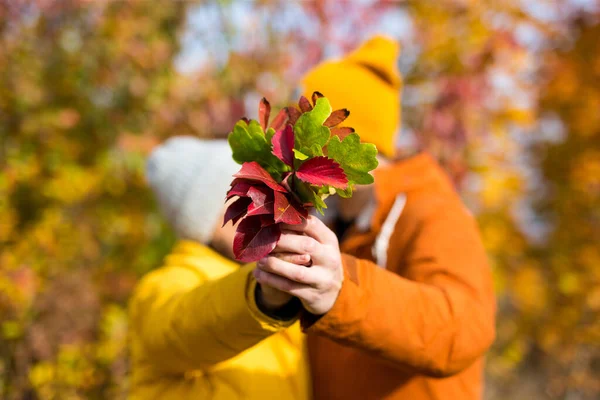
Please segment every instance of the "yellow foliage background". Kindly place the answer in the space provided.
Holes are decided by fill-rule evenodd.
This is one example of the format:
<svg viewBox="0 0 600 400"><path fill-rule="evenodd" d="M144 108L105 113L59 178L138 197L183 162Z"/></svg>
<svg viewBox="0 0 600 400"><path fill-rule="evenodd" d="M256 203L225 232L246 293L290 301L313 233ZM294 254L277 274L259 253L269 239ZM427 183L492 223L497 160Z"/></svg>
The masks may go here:
<svg viewBox="0 0 600 400"><path fill-rule="evenodd" d="M224 136L241 115L253 116L260 97L267 96L273 105L283 105L293 96L299 76L321 59L342 54L373 33L384 31L400 40L403 50L399 65L404 75L402 140L431 151L444 165L479 222L493 269L498 297L498 337L488 359L486 399L597 399L600 395L600 93L600 5L595 1L494 1L490 0L317 2L235 1L201 2L100 1L0 0L0 399L82 399L125 398L127 391L127 300L138 278L158 264L175 240L158 213L143 177L145 154L165 137L175 135Z"/></svg>

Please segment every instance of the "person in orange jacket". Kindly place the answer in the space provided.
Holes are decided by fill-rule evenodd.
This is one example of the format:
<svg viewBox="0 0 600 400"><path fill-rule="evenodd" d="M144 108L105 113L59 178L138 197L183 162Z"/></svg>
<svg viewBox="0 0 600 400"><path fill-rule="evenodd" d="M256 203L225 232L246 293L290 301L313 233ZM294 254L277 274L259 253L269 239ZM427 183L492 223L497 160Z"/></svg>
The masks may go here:
<svg viewBox="0 0 600 400"><path fill-rule="evenodd" d="M299 298L306 311L301 318L303 330L307 332L314 399L481 399L483 387L483 358L495 335L495 304L491 274L475 220L463 205L446 175L430 155L423 153L404 160L394 160L396 134L399 123L399 95L401 80L395 66L398 50L397 43L377 36L340 61L325 62L308 73L303 81L305 93L321 92L331 101L333 108L347 107L351 112L346 125L354 127L364 141L376 144L380 154L380 166L375 170L375 185L358 188L352 199L340 199L338 208L340 219L337 235L318 219L311 216L303 225L287 226L274 252L260 261L254 274L261 287ZM310 268L280 259L277 252L310 255L312 262Z"/></svg>

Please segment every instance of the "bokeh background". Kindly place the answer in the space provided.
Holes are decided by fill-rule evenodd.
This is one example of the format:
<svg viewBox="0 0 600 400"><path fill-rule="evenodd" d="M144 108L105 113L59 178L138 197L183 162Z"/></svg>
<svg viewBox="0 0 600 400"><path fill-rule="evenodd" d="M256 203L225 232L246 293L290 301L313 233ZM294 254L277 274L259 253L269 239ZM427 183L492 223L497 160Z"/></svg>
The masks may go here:
<svg viewBox="0 0 600 400"><path fill-rule="evenodd" d="M600 3L595 0L450 0L277 2L273 1L166 1L0 0L0 399L124 399L128 389L126 301L139 277L157 266L175 239L160 217L143 177L144 157L152 147L170 135L224 136L240 116L254 117L259 98L265 95L273 105L282 106L290 99L303 72L323 58L339 56L373 33L386 33L402 42L399 66L404 76L402 145L420 146L432 152L444 164L471 210L477 216L492 265L498 297L497 341L488 356L486 399L599 399L600 389Z"/></svg>

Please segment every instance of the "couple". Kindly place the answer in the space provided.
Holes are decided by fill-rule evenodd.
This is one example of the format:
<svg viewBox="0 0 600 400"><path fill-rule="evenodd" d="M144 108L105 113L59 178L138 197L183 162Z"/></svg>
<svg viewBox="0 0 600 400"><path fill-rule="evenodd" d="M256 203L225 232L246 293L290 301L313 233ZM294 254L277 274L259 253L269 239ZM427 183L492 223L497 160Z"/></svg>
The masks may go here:
<svg viewBox="0 0 600 400"><path fill-rule="evenodd" d="M493 341L495 307L490 272L475 223L439 166L425 153L399 161L393 159L399 113L400 76L395 68L397 48L393 42L377 36L340 61L323 63L308 73L303 82L305 93L321 91L335 107L342 104L351 110L348 124L356 129L364 141L376 144L381 156L373 185L358 188L352 199L338 199L332 229L313 216L302 225L288 227L273 253L256 264L241 266L233 261L231 246L234 230L230 224L221 229L224 196L234 173L238 171L226 142L183 138L172 139L153 152L148 164L148 178L168 219L182 240L160 268L144 277L131 301L132 359L131 399L479 399L482 395L483 354Z"/></svg>

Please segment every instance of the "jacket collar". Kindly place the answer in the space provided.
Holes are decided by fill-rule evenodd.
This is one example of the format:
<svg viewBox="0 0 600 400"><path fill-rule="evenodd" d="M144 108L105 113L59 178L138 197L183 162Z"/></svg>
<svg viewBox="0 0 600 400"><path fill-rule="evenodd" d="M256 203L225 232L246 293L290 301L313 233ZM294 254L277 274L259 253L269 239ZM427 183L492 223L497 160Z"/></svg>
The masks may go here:
<svg viewBox="0 0 600 400"><path fill-rule="evenodd" d="M180 240L174 246L173 253L181 255L193 256L200 257L204 257L214 259L225 258L218 253L213 249L206 245L195 241L189 240Z"/></svg>
<svg viewBox="0 0 600 400"><path fill-rule="evenodd" d="M376 199L379 204L386 204L391 202L398 194L407 192L425 187L437 186L441 187L444 191L453 191L452 186L442 169L429 153L423 152L405 160L397 161L376 170L374 174L375 176L375 195Z"/></svg>
<svg viewBox="0 0 600 400"><path fill-rule="evenodd" d="M409 158L395 161L385 166L379 167L375 172L374 195L376 203L375 212L371 215L369 229L361 232L355 227L349 232L349 236L342 242L343 251L351 253L362 245L375 242L384 222L397 199L400 195L405 194L425 188L437 187L443 191L452 190L452 186L441 168L429 153L421 153Z"/></svg>
<svg viewBox="0 0 600 400"><path fill-rule="evenodd" d="M226 269L234 270L239 268L239 264L232 260L223 256L213 249L206 245L190 240L179 240L176 244L172 252L166 257L166 265L178 265L190 267L195 267L199 265L219 265ZM206 271L212 271L214 268L207 268Z"/></svg>

